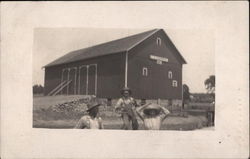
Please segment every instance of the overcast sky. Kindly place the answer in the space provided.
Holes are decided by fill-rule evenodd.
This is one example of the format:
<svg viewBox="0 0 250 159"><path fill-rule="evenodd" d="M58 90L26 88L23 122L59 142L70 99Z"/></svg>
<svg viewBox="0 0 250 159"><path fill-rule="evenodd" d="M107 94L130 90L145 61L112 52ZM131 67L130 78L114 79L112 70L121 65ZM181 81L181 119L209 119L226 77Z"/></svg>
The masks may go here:
<svg viewBox="0 0 250 159"><path fill-rule="evenodd" d="M71 51L113 40L145 31L150 30L155 28L137 29L117 29L73 28L38 28L34 30L33 66L33 84L39 84L44 85L44 69L42 69L43 66L60 57L66 54ZM215 74L214 57L214 39L214 34L213 30L175 30L171 29L163 28L187 62L183 67L183 83L187 84L190 88L190 92L194 93L199 92L205 92L204 80L210 76Z"/></svg>

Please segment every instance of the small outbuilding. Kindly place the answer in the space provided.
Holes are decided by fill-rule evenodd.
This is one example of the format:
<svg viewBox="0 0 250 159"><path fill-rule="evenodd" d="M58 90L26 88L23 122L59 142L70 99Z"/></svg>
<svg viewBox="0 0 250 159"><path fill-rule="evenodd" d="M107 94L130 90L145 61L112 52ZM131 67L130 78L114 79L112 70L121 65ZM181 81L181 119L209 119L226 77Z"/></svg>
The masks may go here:
<svg viewBox="0 0 250 159"><path fill-rule="evenodd" d="M127 37L71 52L50 63L45 66L45 95L57 95L61 94L68 95L94 95L101 98L107 98L112 99L120 97L120 90L124 87L129 87L132 91L133 97L137 99L182 99L182 65L187 63L186 62L163 29L155 29Z"/></svg>

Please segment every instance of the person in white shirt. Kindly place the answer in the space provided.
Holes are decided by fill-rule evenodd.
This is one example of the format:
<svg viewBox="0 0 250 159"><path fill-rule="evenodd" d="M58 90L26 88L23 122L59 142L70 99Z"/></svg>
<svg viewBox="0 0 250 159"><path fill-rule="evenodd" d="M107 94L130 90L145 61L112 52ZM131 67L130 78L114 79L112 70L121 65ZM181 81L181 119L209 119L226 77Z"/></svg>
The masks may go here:
<svg viewBox="0 0 250 159"><path fill-rule="evenodd" d="M148 130L160 130L162 122L164 121L170 112L164 107L160 105L156 104L154 104L148 103L150 104L145 104L145 105L140 107L136 109L136 113L137 112L139 117L143 120L145 129Z"/></svg>
<svg viewBox="0 0 250 159"><path fill-rule="evenodd" d="M101 117L98 117L99 107L101 104L97 102L91 102L87 104L88 110L87 109L87 114L83 115L76 125L75 128L76 129L101 129L105 128L103 126Z"/></svg>

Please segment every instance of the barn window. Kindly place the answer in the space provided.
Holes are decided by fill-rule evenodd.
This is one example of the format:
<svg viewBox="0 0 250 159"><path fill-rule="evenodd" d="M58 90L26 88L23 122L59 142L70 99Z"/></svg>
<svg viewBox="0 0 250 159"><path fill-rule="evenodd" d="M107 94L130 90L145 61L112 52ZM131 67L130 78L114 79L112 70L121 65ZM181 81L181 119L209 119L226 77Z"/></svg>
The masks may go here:
<svg viewBox="0 0 250 159"><path fill-rule="evenodd" d="M148 76L148 71L147 67L143 67L142 72L143 77L144 76Z"/></svg>
<svg viewBox="0 0 250 159"><path fill-rule="evenodd" d="M172 75L173 77L172 72L173 71L168 71L168 78L171 79L172 79Z"/></svg>
<svg viewBox="0 0 250 159"><path fill-rule="evenodd" d="M172 83L172 85L173 87L177 87L178 85L178 84L177 80L173 80Z"/></svg>
<svg viewBox="0 0 250 159"><path fill-rule="evenodd" d="M161 44L161 38L157 37L156 42L159 47Z"/></svg>

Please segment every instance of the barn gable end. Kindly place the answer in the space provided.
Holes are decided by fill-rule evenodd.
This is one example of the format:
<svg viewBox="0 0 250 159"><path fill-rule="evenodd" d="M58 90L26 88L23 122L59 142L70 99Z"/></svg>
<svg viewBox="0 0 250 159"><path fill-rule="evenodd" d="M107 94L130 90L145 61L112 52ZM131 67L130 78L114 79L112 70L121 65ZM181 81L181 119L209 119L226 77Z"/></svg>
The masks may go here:
<svg viewBox="0 0 250 159"><path fill-rule="evenodd" d="M138 56L145 57L149 55L146 53L141 53L139 50L143 48L148 47L147 49L152 49L152 51L153 51L158 48L160 48L156 45L153 45L154 48L150 48L147 46L151 43L153 43L157 44L157 39L160 38L160 40L161 46L165 47L166 50L165 50L167 54L165 54L161 51L157 52L153 52L150 54L155 54L156 56L160 56L168 58L170 58L172 62L178 63L181 64L186 64L186 62L184 58L181 55L178 50L163 29L158 29L158 30L154 32L154 33L132 47L127 50L131 55L129 56Z"/></svg>
<svg viewBox="0 0 250 159"><path fill-rule="evenodd" d="M182 99L182 64L187 63L179 57L179 53L177 49L173 49L173 44L167 36L163 30L160 30L155 33L133 48L129 51L128 68L128 86L134 89L134 96L138 98L153 99L159 99L157 98L166 99ZM173 86L173 83L177 83L177 87Z"/></svg>

